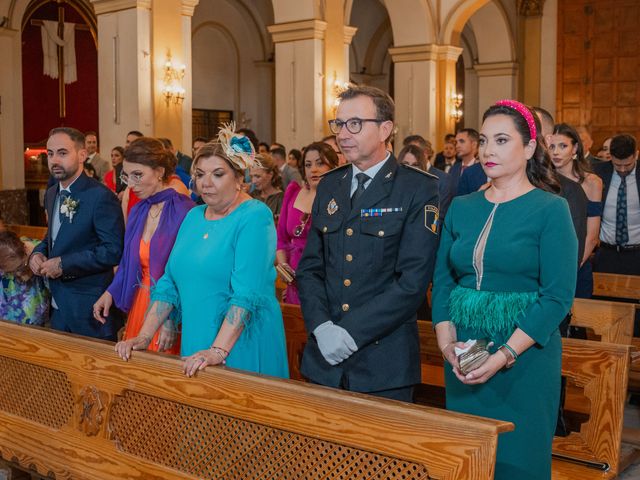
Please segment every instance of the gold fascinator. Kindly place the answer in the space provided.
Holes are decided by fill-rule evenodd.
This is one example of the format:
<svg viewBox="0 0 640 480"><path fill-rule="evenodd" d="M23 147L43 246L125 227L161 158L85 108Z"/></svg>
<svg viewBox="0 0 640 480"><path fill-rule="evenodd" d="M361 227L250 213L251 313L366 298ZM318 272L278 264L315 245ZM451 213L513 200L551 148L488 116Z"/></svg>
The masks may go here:
<svg viewBox="0 0 640 480"><path fill-rule="evenodd" d="M249 138L241 134L236 133L235 128L235 122L223 124L218 133L218 142L223 148L225 153L234 164L241 170L245 170L255 166L259 166L259 162L255 159L255 150Z"/></svg>

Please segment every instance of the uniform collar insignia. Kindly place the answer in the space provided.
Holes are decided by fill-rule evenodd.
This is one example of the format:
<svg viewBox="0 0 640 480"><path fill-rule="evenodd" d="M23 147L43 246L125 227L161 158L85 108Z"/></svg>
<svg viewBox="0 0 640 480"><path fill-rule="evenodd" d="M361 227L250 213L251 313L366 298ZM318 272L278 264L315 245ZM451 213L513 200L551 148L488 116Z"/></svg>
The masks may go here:
<svg viewBox="0 0 640 480"><path fill-rule="evenodd" d="M391 171L389 172L385 175L385 178L388 179L392 176L393 172Z"/></svg>
<svg viewBox="0 0 640 480"><path fill-rule="evenodd" d="M332 198L328 204L327 207L327 213L330 215L332 215L337 212L339 208L334 198Z"/></svg>

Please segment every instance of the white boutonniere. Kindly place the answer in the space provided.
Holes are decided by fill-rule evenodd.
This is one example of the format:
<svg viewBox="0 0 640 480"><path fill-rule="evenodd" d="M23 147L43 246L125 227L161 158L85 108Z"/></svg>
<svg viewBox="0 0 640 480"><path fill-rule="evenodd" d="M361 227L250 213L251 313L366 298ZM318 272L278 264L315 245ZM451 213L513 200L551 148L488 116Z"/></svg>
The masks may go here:
<svg viewBox="0 0 640 480"><path fill-rule="evenodd" d="M64 199L64 200L60 208L60 213L68 218L70 223L73 223L73 218L77 211L79 204L79 200L75 200L69 196Z"/></svg>

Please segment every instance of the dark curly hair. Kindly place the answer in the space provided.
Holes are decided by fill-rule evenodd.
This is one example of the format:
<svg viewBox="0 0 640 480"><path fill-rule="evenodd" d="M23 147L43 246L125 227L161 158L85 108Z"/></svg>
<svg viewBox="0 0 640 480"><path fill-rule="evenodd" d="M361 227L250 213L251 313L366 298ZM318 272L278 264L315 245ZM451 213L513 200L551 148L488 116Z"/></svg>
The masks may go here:
<svg viewBox="0 0 640 480"><path fill-rule="evenodd" d="M537 134L536 143L536 147L533 155L527 162L526 171L529 181L536 187L556 194L560 193L561 189L557 175L553 167L548 153L545 148L545 142L541 134L541 125L538 117L532 109L527 107L531 113L535 122ZM499 105L493 105L483 114L483 124L487 118L497 115L506 115L512 119L517 130L522 138L523 145L527 145L532 139L527 121L522 114L510 107Z"/></svg>

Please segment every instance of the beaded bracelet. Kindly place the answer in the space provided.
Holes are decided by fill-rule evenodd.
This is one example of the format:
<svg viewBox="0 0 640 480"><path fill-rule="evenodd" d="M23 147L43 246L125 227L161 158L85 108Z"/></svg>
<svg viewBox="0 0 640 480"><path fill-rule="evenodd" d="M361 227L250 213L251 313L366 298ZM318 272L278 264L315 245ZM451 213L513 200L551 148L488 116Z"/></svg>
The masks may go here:
<svg viewBox="0 0 640 480"><path fill-rule="evenodd" d="M226 358L228 357L229 353L228 351L216 346L212 346L210 349L214 352L221 358L222 362L222 364L226 364Z"/></svg>

